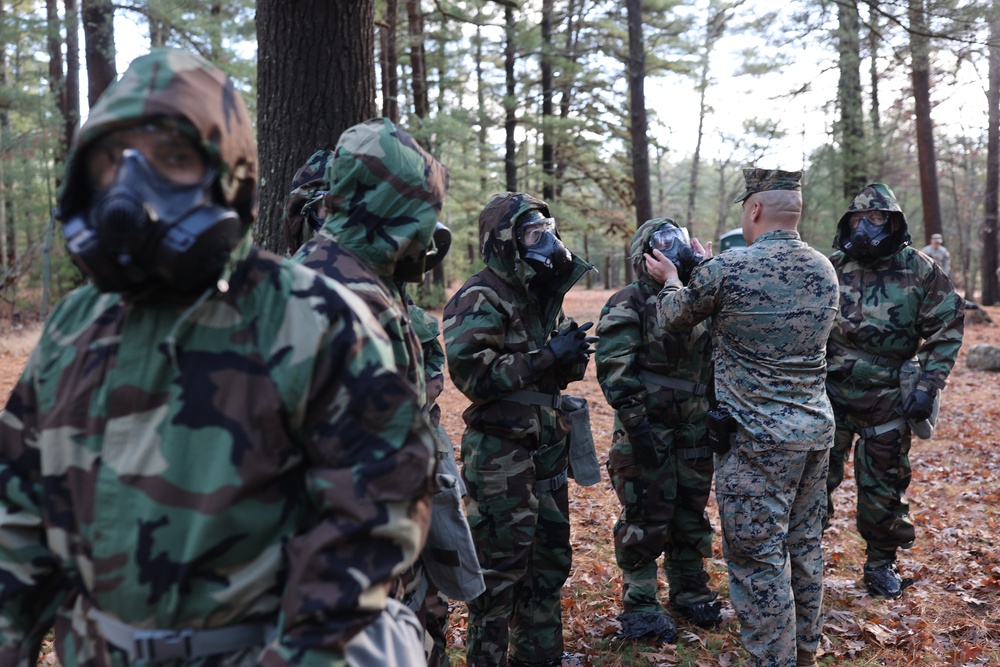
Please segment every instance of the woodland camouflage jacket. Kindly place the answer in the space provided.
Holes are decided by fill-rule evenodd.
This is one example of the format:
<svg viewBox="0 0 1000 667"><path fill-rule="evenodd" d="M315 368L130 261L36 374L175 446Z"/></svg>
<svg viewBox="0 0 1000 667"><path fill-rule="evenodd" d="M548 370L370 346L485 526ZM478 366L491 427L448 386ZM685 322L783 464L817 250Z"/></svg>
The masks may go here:
<svg viewBox="0 0 1000 667"><path fill-rule="evenodd" d="M385 604L388 582L418 556L426 534L433 439L411 385L395 372L389 344L363 304L344 287L245 243L236 251L222 287L190 305L126 301L88 286L71 293L55 309L0 419L0 664L33 667L41 639L53 625L61 664L101 667L127 663L99 637L91 609L142 628L209 629L256 621L279 626L271 645L184 663L190 665L330 665L348 639L374 618ZM181 116L218 155L225 173L247 173L229 161L234 140L210 133L251 130L216 83L215 100L196 84L217 72L195 57L168 50L140 58L94 110L80 136L99 137L101 122L111 127L140 119L152 110Z"/></svg>
<svg viewBox="0 0 1000 667"><path fill-rule="evenodd" d="M466 423L470 428L517 440L539 437L542 430L554 429L553 441L560 441L569 431L568 417L553 425L551 415L543 417L547 423L539 424L539 406L498 400L508 394L521 389L556 395L572 381L582 379L586 363L562 368L555 365L555 356L546 345L552 331L569 325L561 309L564 295L590 267L582 260L574 256L572 268L541 290L529 292L528 285L535 274L533 269L519 257L514 236L514 220L526 211L537 209L548 215L547 204L529 195L508 192L494 195L480 214L479 233L485 267L466 281L445 306L443 325L448 368L455 386L473 402L464 415Z"/></svg>

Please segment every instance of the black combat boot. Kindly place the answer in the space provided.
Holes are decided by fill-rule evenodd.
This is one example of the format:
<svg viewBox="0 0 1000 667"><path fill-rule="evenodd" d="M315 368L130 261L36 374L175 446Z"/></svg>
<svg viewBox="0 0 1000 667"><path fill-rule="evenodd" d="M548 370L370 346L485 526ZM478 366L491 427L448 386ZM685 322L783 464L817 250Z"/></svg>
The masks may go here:
<svg viewBox="0 0 1000 667"><path fill-rule="evenodd" d="M705 628L715 627L722 622L721 607L721 602L717 600L718 594L707 586L710 578L707 572L701 571L698 575L681 578L675 581L671 581L671 588L669 606L675 614L687 619L699 626ZM691 594L685 597L708 598L701 602L687 604L678 602L684 593Z"/></svg>
<svg viewBox="0 0 1000 667"><path fill-rule="evenodd" d="M884 565L874 566L866 563L864 567L864 581L868 589L869 594L875 597L881 597L891 599L895 599L900 597L905 586L904 581L899 575L897 565L893 562ZM912 583L911 579L906 583Z"/></svg>
<svg viewBox="0 0 1000 667"><path fill-rule="evenodd" d="M677 630L676 625L672 618L664 614L637 612L628 612L620 615L618 620L621 627L620 636L624 638L638 639L642 638L661 643L675 643L677 636Z"/></svg>

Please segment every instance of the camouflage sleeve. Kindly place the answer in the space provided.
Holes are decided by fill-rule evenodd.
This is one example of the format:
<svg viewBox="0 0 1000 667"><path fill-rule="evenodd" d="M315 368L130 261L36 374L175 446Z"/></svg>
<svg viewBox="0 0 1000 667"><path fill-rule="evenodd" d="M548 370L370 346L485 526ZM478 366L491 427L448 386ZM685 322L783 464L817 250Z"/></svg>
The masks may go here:
<svg viewBox="0 0 1000 667"><path fill-rule="evenodd" d="M424 362L427 402L431 409L432 426L436 426L439 418L440 409L435 402L442 392L444 387L445 358L444 349L439 338L440 331L437 319L425 310L411 303L409 307L411 321L422 347Z"/></svg>
<svg viewBox="0 0 1000 667"><path fill-rule="evenodd" d="M44 491L40 474L39 451L34 445L38 402L32 379L37 355L37 348L0 415L0 664L23 667L35 667L43 637L52 626L57 606L69 584L63 578L55 556L48 547L42 517L42 499Z"/></svg>
<svg viewBox="0 0 1000 667"><path fill-rule="evenodd" d="M291 664L309 664L300 657L302 648L336 650L380 613L386 603L389 582L415 560L423 546L429 524L429 482L433 464L434 437L411 384L394 370L388 343L365 310L358 318L333 328L325 345L318 351L303 422L304 444L310 465L305 474L306 491L315 510L315 521L304 531L290 539L286 548L289 575L282 602L282 622L278 639L269 649Z"/></svg>
<svg viewBox="0 0 1000 667"><path fill-rule="evenodd" d="M713 315L717 307L716 298L722 285L724 264L718 256L704 261L694 269L686 287L677 279L666 281L657 298L657 317L659 326L667 331L687 331Z"/></svg>
<svg viewBox="0 0 1000 667"><path fill-rule="evenodd" d="M602 310L597 330L598 339L595 357L598 381L609 405L615 410L623 424L631 426L646 416L645 404L647 390L639 375L639 369L637 364L638 354L643 342L642 325L640 317L641 306L635 304L636 290L626 287L612 296Z"/></svg>
<svg viewBox="0 0 1000 667"><path fill-rule="evenodd" d="M497 302L499 296L490 289L472 288L455 295L445 308L444 319L444 340L449 372L456 387L473 402L483 402L496 399L517 390L534 385L540 376L554 365L555 357L548 347L526 352L512 352L506 349L507 316Z"/></svg>
<svg viewBox="0 0 1000 667"><path fill-rule="evenodd" d="M947 275L937 265L933 265L924 282L925 295L918 314L917 330L923 341L917 351L922 373L917 387L926 391L933 387L943 389L957 358L964 334L964 299L959 296Z"/></svg>
<svg viewBox="0 0 1000 667"><path fill-rule="evenodd" d="M579 362L567 365L556 365L549 369L557 374L559 385L561 389L565 390L570 383L581 380L585 377L586 371L589 361L589 357ZM561 310L557 319L557 332L572 326L575 322L573 318L567 316ZM593 330L588 330L587 334L592 334Z"/></svg>

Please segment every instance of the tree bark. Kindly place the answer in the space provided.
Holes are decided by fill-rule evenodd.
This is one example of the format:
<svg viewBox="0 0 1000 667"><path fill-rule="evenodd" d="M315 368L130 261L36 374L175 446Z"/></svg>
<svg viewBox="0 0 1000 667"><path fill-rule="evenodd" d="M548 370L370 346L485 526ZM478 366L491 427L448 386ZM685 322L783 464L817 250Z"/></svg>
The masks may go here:
<svg viewBox="0 0 1000 667"><path fill-rule="evenodd" d="M554 0L543 0L542 6L541 29L542 42L540 67L541 73L542 101L542 132L543 136L542 153L542 171L543 175L542 190L542 198L547 202L551 203L555 194L555 130L552 122L553 116L553 57L552 28L554 5Z"/></svg>
<svg viewBox="0 0 1000 667"><path fill-rule="evenodd" d="M414 115L421 120L426 119L429 115L428 87L423 27L423 19L419 0L406 0L408 20L409 49L411 65L411 79ZM414 138L426 149L430 148L422 132L413 131Z"/></svg>
<svg viewBox="0 0 1000 667"><path fill-rule="evenodd" d="M841 146L842 170L842 189L845 199L850 200L860 192L867 183L862 105L862 92L860 78L860 19L857 7L853 2L842 2L838 7L837 45L839 58L838 104L840 113L837 132Z"/></svg>
<svg viewBox="0 0 1000 667"><path fill-rule="evenodd" d="M514 36L516 27L512 5L505 5L505 41L504 58L506 89L506 94L504 99L505 117L505 174L506 190L513 192L517 191L517 148L515 136L515 131L517 123L516 114L517 106L516 93Z"/></svg>
<svg viewBox="0 0 1000 667"><path fill-rule="evenodd" d="M918 156L924 223L924 244L930 244L930 235L942 232L941 210L933 132L933 122L931 118L929 44L925 19L923 0L908 0L909 8L912 69L911 75L915 107L915 117L918 151Z"/></svg>
<svg viewBox="0 0 1000 667"><path fill-rule="evenodd" d="M117 76L113 20L114 16L114 6L111 0L81 0L81 15L84 33L88 81L88 98L90 106L94 105L99 96L114 82Z"/></svg>
<svg viewBox="0 0 1000 667"><path fill-rule="evenodd" d="M398 13L398 0L386 0L386 7L384 21L385 26L381 31L381 45L382 57L381 61L382 71L382 114L394 122L399 122L398 92L399 81L397 43Z"/></svg>
<svg viewBox="0 0 1000 667"><path fill-rule="evenodd" d="M65 19L67 28L66 35L66 61L65 94L66 106L64 115L65 125L65 135L67 139L67 148L71 141L80 118L80 78L79 35L80 19L77 0L64 0Z"/></svg>
<svg viewBox="0 0 1000 667"><path fill-rule="evenodd" d="M260 210L254 233L258 245L280 254L286 250L281 221L284 199L294 173L315 150L334 147L344 130L375 115L374 0L301 0L291 3L281 0L257 0L258 74L258 143L260 154ZM317 29L303 30L301 26L312 26Z"/></svg>
<svg viewBox="0 0 1000 667"><path fill-rule="evenodd" d="M983 245L981 261L982 303L987 304L1000 304L1000 290L998 290L998 233L1000 194L1000 0L994 0L990 26L988 109L987 163L984 203Z"/></svg>
<svg viewBox="0 0 1000 667"><path fill-rule="evenodd" d="M882 38L880 34L879 21L879 0L869 0L869 29L868 36L870 65L869 72L871 91L870 95L869 116L872 128L872 147L874 151L874 157L871 161L875 166L874 172L870 174L873 181L882 181L887 152L883 150L884 137L881 129L879 92L880 80L878 66L878 46Z"/></svg>
<svg viewBox="0 0 1000 667"><path fill-rule="evenodd" d="M628 73L630 108L630 122L635 211L637 228L647 220L652 218L648 148L647 119L644 94L645 62L641 0L627 0L629 46ZM627 276L627 281L631 282L631 276Z"/></svg>
<svg viewBox="0 0 1000 667"><path fill-rule="evenodd" d="M62 23L59 17L58 6L58 0L46 0L47 36L47 47L49 59L48 68L50 90L54 97L56 106L64 121L58 148L55 157L55 164L62 165L68 151L70 138L66 136L65 131L67 113L66 90L62 49L63 44L62 35Z"/></svg>

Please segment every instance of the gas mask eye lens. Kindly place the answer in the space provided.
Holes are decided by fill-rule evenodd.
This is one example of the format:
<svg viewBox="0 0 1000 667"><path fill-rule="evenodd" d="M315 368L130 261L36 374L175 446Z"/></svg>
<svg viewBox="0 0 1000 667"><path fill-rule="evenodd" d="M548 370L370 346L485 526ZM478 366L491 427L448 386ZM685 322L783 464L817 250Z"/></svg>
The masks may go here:
<svg viewBox="0 0 1000 667"><path fill-rule="evenodd" d="M132 150L139 152L154 171L170 184L184 187L201 183L208 171L207 161L198 146L188 137L176 129L153 125L122 129L111 133L99 140L89 153L87 160L88 169L95 187L104 188L110 185L121 163L123 151Z"/></svg>
<svg viewBox="0 0 1000 667"><path fill-rule="evenodd" d="M878 227L883 226L888 219L882 211L873 210L871 211L861 211L853 213L850 218L850 223L852 230L860 224L862 220L866 220L870 225Z"/></svg>

